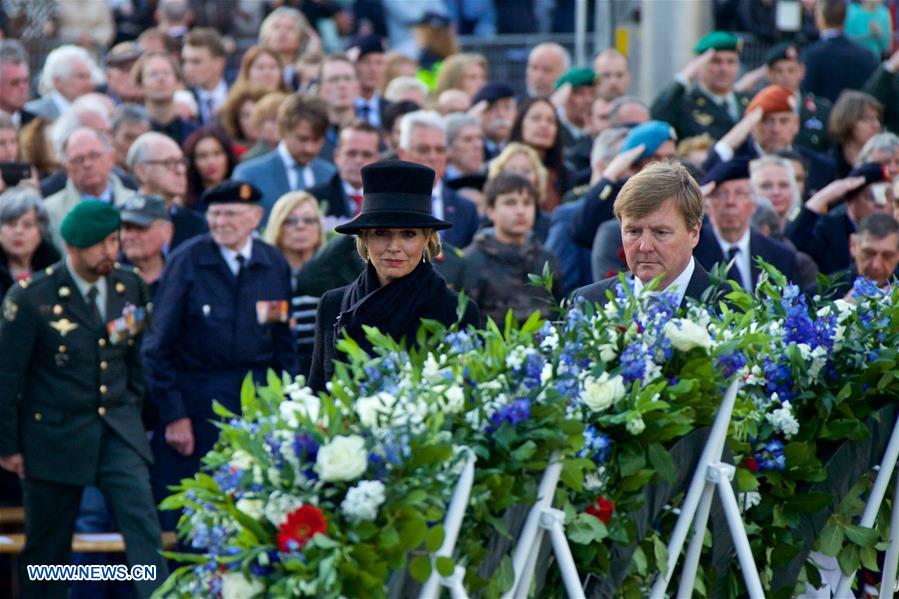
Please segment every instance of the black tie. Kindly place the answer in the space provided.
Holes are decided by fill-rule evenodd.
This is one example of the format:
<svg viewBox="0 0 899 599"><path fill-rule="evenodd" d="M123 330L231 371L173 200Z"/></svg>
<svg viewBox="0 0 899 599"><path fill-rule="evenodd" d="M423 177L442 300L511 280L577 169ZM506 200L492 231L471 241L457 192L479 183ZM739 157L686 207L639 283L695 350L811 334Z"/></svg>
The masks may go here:
<svg viewBox="0 0 899 599"><path fill-rule="evenodd" d="M736 260L740 253L740 248L736 246L731 246L727 252L727 258L729 266L727 275L729 279L737 282L742 288L744 284L741 273Z"/></svg>
<svg viewBox="0 0 899 599"><path fill-rule="evenodd" d="M97 297L99 292L96 286L91 286L88 291L87 295L88 301L88 306L93 317L95 326L102 327L103 323L100 311L99 310L97 302Z"/></svg>
<svg viewBox="0 0 899 599"><path fill-rule="evenodd" d="M237 271L236 276L239 282L244 271L245 261L245 257L241 254L239 254L235 257L238 263L238 267Z"/></svg>
<svg viewBox="0 0 899 599"><path fill-rule="evenodd" d="M370 108L368 104L362 104L359 108L359 115L364 121L369 121Z"/></svg>

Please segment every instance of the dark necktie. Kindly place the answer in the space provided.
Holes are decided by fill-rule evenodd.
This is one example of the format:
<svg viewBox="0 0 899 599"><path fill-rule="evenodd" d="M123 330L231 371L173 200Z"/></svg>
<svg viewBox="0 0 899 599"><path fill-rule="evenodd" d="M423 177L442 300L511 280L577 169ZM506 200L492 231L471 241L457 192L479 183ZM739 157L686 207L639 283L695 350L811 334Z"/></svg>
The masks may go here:
<svg viewBox="0 0 899 599"><path fill-rule="evenodd" d="M238 263L238 267L236 275L236 279L237 278L239 282L245 270L245 257L241 254L237 254L236 259Z"/></svg>
<svg viewBox="0 0 899 599"><path fill-rule="evenodd" d="M88 303L88 307L93 318L95 326L102 327L103 322L99 308L97 303L97 299L99 292L96 286L91 286L88 291L87 295Z"/></svg>
<svg viewBox="0 0 899 599"><path fill-rule="evenodd" d="M369 121L370 113L370 106L366 103L359 106L359 117L366 121Z"/></svg>
<svg viewBox="0 0 899 599"><path fill-rule="evenodd" d="M727 275L729 279L737 282L742 287L745 285L737 262L740 252L740 248L736 246L732 246L727 250L728 271Z"/></svg>

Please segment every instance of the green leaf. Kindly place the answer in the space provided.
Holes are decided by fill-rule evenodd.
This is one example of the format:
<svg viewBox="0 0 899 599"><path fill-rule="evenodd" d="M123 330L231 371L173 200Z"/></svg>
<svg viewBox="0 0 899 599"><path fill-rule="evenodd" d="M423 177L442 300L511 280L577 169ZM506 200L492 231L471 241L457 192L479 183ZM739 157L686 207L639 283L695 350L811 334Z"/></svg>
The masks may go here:
<svg viewBox="0 0 899 599"><path fill-rule="evenodd" d="M877 560L877 550L873 547L870 546L861 548L860 553L861 564L867 569L873 572L880 572Z"/></svg>
<svg viewBox="0 0 899 599"><path fill-rule="evenodd" d="M511 589L514 582L514 573L513 564L510 556L506 555L501 561L499 566L493 574L497 589L501 592L506 592Z"/></svg>
<svg viewBox="0 0 899 599"><path fill-rule="evenodd" d="M388 549L395 547L400 543L401 539L397 530L394 526L388 525L378 534L378 542L381 547Z"/></svg>
<svg viewBox="0 0 899 599"><path fill-rule="evenodd" d="M428 552L432 553L437 551L442 546L445 536L445 532L442 525L436 525L427 532L425 540L425 546Z"/></svg>
<svg viewBox="0 0 899 599"><path fill-rule="evenodd" d="M424 540L427 533L427 527L423 518L418 515L411 515L398 522L397 528L404 547L411 549L418 547Z"/></svg>
<svg viewBox="0 0 899 599"><path fill-rule="evenodd" d="M669 483L673 483L676 478L676 471L674 463L670 455L661 444L655 443L649 447L648 452L649 462L661 478Z"/></svg>
<svg viewBox="0 0 899 599"><path fill-rule="evenodd" d="M597 518L589 514L578 514L572 522L566 526L566 535L572 542L582 545L587 545L595 541L600 541L608 536L608 532L605 525Z"/></svg>
<svg viewBox="0 0 899 599"><path fill-rule="evenodd" d="M877 543L878 535L876 531L870 528L865 528L854 525L845 526L845 535L854 544L864 547L872 547Z"/></svg>
<svg viewBox="0 0 899 599"><path fill-rule="evenodd" d="M436 558L436 568L441 576L448 577L452 575L454 571L455 567L455 561L449 557L441 556Z"/></svg>
<svg viewBox="0 0 899 599"><path fill-rule="evenodd" d="M824 528L819 536L818 545L819 550L824 554L832 557L837 555L842 547L844 538L844 533L842 528L835 523L829 522Z"/></svg>
<svg viewBox="0 0 899 599"><path fill-rule="evenodd" d="M759 488L759 483L755 476L752 472L745 468L739 467L735 469L736 475L736 482L738 491L741 492L753 491Z"/></svg>
<svg viewBox="0 0 899 599"><path fill-rule="evenodd" d="M537 445L532 440L528 440L517 448L511 453L511 457L517 462L524 462L530 458L534 454L537 449Z"/></svg>
<svg viewBox="0 0 899 599"><path fill-rule="evenodd" d="M843 573L846 574L850 574L856 572L860 565L860 554L859 547L855 545L849 545L841 551L837 557L838 562Z"/></svg>
<svg viewBox="0 0 899 599"><path fill-rule="evenodd" d="M638 546L634 552L632 559L637 574L644 577L647 573L648 567L648 563L646 555L642 548Z"/></svg>
<svg viewBox="0 0 899 599"><path fill-rule="evenodd" d="M666 545L661 540L658 535L654 535L652 540L653 544L653 551L657 567L660 573L665 574L667 570L667 562L668 554Z"/></svg>
<svg viewBox="0 0 899 599"><path fill-rule="evenodd" d="M619 464L622 477L627 477L632 475L644 468L646 462L643 451L641 447L629 444L622 446L619 456Z"/></svg>
<svg viewBox="0 0 899 599"><path fill-rule="evenodd" d="M416 555L411 559L409 566L409 572L412 577L419 582L424 583L427 581L431 573L431 563L428 557L424 555Z"/></svg>

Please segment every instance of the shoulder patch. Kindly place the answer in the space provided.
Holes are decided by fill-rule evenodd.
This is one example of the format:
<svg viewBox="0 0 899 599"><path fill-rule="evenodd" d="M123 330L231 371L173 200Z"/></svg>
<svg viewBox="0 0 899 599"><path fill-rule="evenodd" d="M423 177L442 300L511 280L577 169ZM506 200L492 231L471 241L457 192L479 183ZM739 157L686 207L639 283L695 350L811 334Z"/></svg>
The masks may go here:
<svg viewBox="0 0 899 599"><path fill-rule="evenodd" d="M18 306L10 297L6 297L3 303L3 317L6 321L11 322L15 321L17 316L18 310Z"/></svg>
<svg viewBox="0 0 899 599"><path fill-rule="evenodd" d="M600 191L599 198L602 200L608 200L611 195L612 191L612 186L610 185L605 185L601 192Z"/></svg>

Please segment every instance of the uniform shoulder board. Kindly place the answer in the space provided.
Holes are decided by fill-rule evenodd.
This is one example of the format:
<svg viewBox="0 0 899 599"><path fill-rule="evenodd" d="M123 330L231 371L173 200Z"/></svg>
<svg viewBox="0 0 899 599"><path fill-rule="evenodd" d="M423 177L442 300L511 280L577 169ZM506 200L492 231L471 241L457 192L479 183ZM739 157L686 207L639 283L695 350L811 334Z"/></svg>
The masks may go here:
<svg viewBox="0 0 899 599"><path fill-rule="evenodd" d="M600 193L599 198L602 200L608 200L611 195L612 191L612 186L608 184L604 186L604 187Z"/></svg>
<svg viewBox="0 0 899 599"><path fill-rule="evenodd" d="M464 253L460 248L453 246L452 249L455 254L460 258L464 258Z"/></svg>
<svg viewBox="0 0 899 599"><path fill-rule="evenodd" d="M571 189L572 194L576 197L580 196L587 192L590 188L590 184L584 184L582 185L576 186Z"/></svg>

